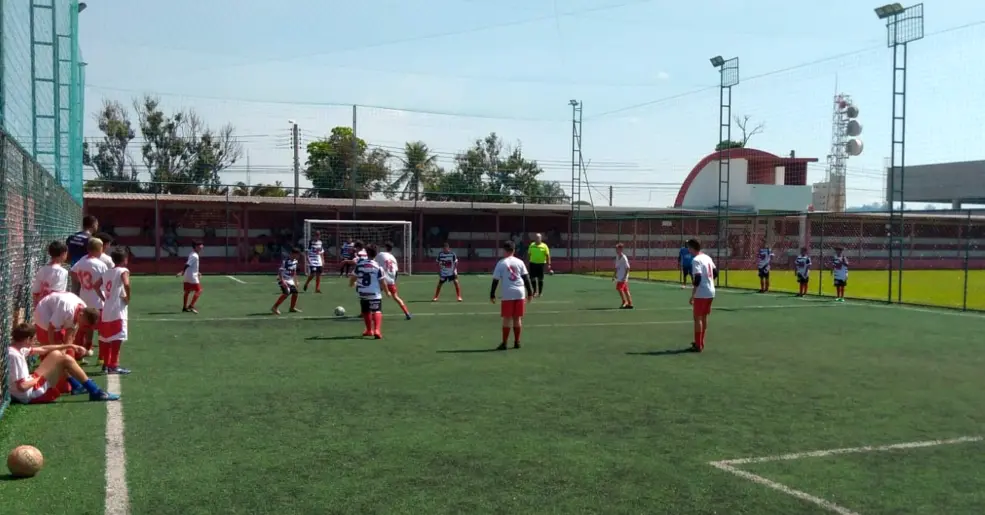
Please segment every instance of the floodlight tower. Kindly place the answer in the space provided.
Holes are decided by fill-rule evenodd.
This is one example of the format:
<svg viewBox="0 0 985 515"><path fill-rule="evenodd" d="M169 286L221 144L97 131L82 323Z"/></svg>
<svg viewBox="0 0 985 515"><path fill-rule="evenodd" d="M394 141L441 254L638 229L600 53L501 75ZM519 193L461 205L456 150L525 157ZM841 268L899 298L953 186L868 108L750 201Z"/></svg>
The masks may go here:
<svg viewBox="0 0 985 515"><path fill-rule="evenodd" d="M890 166L887 172L887 202L889 210L889 221L887 228L889 243L889 257L887 302L893 302L894 257L897 270L897 302L901 302L902 297L903 253L905 195L904 182L905 173L906 87L907 44L924 38L924 26L923 3L905 8L899 3L891 3L875 9L875 13L880 20L886 20L887 32L887 46L893 50L893 70L892 117Z"/></svg>
<svg viewBox="0 0 985 515"><path fill-rule="evenodd" d="M862 140L858 138L862 131L862 126L858 120L859 110L850 95L838 94L834 96L832 122L832 137L831 148L827 157L828 165L826 181L827 192L825 203L821 208L826 211L841 212L845 211L846 205L846 182L847 162L849 157L860 155L863 149Z"/></svg>
<svg viewBox="0 0 985 515"><path fill-rule="evenodd" d="M572 98L568 103L572 107L571 186L570 195L572 224L569 236L569 254L573 270L575 255L575 246L580 236L580 220L582 180L584 165L582 150L582 115L583 103Z"/></svg>
<svg viewBox="0 0 985 515"><path fill-rule="evenodd" d="M732 87L739 83L739 58L735 57L727 60L719 55L710 59L712 66L718 69L720 74L720 108L718 155L719 174L718 181L718 197L717 214L718 240L716 244L716 260L724 274L724 281L727 286L728 265L723 259L723 250L728 246L728 232L730 201L730 179L731 137L731 111ZM724 260L727 260L728 253L726 250Z"/></svg>

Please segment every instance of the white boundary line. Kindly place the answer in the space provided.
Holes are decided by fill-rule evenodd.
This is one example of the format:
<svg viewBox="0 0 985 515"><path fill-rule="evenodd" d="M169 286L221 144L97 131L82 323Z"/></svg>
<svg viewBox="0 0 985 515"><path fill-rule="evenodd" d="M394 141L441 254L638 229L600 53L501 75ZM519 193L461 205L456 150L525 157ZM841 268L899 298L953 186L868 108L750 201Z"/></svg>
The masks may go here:
<svg viewBox="0 0 985 515"><path fill-rule="evenodd" d="M966 436L951 439L920 441L878 446L867 446L821 450L757 457L712 461L709 465L747 480L811 503L840 515L858 515L858 513L847 508L813 495L787 486L759 475L737 468L742 465L795 460L807 458L820 458L839 455L914 449L985 441L985 436Z"/></svg>
<svg viewBox="0 0 985 515"><path fill-rule="evenodd" d="M250 317L207 317L185 316L178 318L131 318L129 322L215 322L230 321L273 320L327 320L340 318L333 316L264 316L258 315ZM736 311L754 310L791 309L817 308L816 303L802 303L798 304L759 305L736 307ZM413 313L413 317L428 316L500 316L498 309L480 312L435 312ZM691 311L693 307L689 306L679 307L647 308L638 308L631 311L637 312L664 312ZM528 314L564 314L589 313L593 311L577 310L555 310L553 311L535 311ZM597 311L622 311L615 308ZM572 324L558 324L559 327ZM353 320L357 317L345 317Z"/></svg>
<svg viewBox="0 0 985 515"><path fill-rule="evenodd" d="M234 276L229 275L225 275L226 278L238 283L243 284L247 284L247 282L240 279Z"/></svg>
<svg viewBox="0 0 985 515"><path fill-rule="evenodd" d="M105 515L130 515L130 510L129 496L126 478L126 461L124 441L124 426L122 401L107 402L106 439L106 466L105 479L106 483L105 510ZM107 390L113 393L121 394L121 385L118 375L109 375L107 381Z"/></svg>

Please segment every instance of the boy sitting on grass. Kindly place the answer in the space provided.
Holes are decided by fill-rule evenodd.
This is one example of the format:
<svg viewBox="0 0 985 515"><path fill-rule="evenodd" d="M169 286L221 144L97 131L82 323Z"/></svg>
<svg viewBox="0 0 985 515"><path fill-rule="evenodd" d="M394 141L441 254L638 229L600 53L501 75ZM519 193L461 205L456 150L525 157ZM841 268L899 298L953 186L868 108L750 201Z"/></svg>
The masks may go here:
<svg viewBox="0 0 985 515"><path fill-rule="evenodd" d="M67 351L74 353L84 352L84 348L78 345L70 344L37 346L35 340L36 330L30 324L20 323L12 330L12 341L9 348L9 363L8 388L13 399L24 404L41 404L54 402L61 394L56 385L66 378L72 387L71 394L89 393L89 401L119 401L119 396L102 390L89 378L76 361ZM40 356L42 360L37 369L31 374L26 359L31 356Z"/></svg>

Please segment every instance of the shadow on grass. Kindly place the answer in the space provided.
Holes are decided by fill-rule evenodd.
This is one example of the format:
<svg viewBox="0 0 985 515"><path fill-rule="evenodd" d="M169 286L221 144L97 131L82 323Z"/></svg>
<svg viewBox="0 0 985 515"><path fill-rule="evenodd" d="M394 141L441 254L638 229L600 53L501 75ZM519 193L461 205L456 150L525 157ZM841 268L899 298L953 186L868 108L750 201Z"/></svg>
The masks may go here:
<svg viewBox="0 0 985 515"><path fill-rule="evenodd" d="M623 308L613 307L593 307L591 308L582 308L578 311L629 311Z"/></svg>
<svg viewBox="0 0 985 515"><path fill-rule="evenodd" d="M165 311L154 312L150 312L146 313L146 315L151 316L159 316L168 315L179 314L183 313L182 311L178 310L172 310L174 311L170 311L164 312Z"/></svg>
<svg viewBox="0 0 985 515"><path fill-rule="evenodd" d="M32 478L27 477L20 477L14 476L10 474L5 474L7 475L0 475L0 481L22 481L30 479Z"/></svg>
<svg viewBox="0 0 985 515"><path fill-rule="evenodd" d="M684 348L680 349L673 349L657 351L639 352L627 352L626 355L647 356L669 356L674 355L689 354L693 353L692 348Z"/></svg>
<svg viewBox="0 0 985 515"><path fill-rule="evenodd" d="M463 354L479 353L483 353L504 352L494 348L485 348L483 349L467 349L445 350L439 350L435 352L437 353Z"/></svg>
<svg viewBox="0 0 985 515"><path fill-rule="evenodd" d="M306 341L331 341L354 340L364 340L362 339L370 340L370 337L364 337L360 335L343 335L339 336L315 336L306 338Z"/></svg>

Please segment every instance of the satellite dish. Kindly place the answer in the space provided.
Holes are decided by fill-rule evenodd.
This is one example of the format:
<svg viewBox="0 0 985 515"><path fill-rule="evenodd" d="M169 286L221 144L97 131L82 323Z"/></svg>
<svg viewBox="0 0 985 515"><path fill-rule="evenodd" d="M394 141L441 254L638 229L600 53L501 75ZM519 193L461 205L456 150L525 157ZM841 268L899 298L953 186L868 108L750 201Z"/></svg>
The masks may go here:
<svg viewBox="0 0 985 515"><path fill-rule="evenodd" d="M851 156L857 156L861 154L863 150L863 141L857 138L852 138L847 141L845 147L847 153Z"/></svg>
<svg viewBox="0 0 985 515"><path fill-rule="evenodd" d="M859 114L859 110L856 106L852 105L849 105L845 110L847 117L851 119L857 118Z"/></svg>
<svg viewBox="0 0 985 515"><path fill-rule="evenodd" d="M862 132L862 127L860 123L856 120L852 119L847 123L846 130L847 135L853 137L859 136Z"/></svg>

